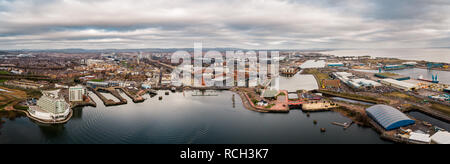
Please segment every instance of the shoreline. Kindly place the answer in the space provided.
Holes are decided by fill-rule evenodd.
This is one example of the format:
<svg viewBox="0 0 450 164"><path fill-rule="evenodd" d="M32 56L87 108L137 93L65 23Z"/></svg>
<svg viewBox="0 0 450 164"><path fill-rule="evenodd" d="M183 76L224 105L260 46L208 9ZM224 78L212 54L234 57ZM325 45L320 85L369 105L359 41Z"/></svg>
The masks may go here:
<svg viewBox="0 0 450 164"><path fill-rule="evenodd" d="M12 110L12 111L21 113L25 113L27 117L28 118L34 121L44 124L54 125L59 124L64 124L68 122L69 122L73 115L73 110L71 107L69 110L69 115L63 120L57 121L53 121L43 120L36 118L30 115L28 111L18 110Z"/></svg>
<svg viewBox="0 0 450 164"><path fill-rule="evenodd" d="M239 95L242 101L244 107L249 110L261 113L289 113L290 110L289 107L285 107L285 109L276 110L274 109L267 109L260 107L256 107L251 101L249 97L246 93L241 91L237 91L233 89L231 91Z"/></svg>
<svg viewBox="0 0 450 164"><path fill-rule="evenodd" d="M364 113L361 113L357 110L351 109L345 106L338 105L340 106L338 108L329 110L330 111L338 113L351 120L356 124L362 126L369 127L375 130L383 140L387 140L394 143L413 144L423 144L419 143L405 139L400 138L390 135L384 130L376 123L365 115ZM230 92L238 94L243 102L243 107L248 110L260 113L287 113L291 110L287 110L287 112L281 112L266 110L259 109L257 108L253 108L249 101L248 96L245 96L244 92L233 89ZM32 120L40 123L53 125L56 124L64 124L68 122L72 118L73 114L73 108L79 107L81 106L75 106L70 109L70 114L65 120L53 122L54 121L48 121L40 120L31 116L27 111L19 110L14 110L15 112L19 112L24 113ZM308 113L310 112L304 111L302 113Z"/></svg>

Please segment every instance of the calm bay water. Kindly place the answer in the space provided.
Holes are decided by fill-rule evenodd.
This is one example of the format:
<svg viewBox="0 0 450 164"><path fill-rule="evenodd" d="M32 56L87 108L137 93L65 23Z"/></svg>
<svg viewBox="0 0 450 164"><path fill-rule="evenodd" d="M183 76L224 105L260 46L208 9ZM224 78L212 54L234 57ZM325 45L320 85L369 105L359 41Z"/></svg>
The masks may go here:
<svg viewBox="0 0 450 164"><path fill-rule="evenodd" d="M301 74L299 73L292 77L284 77L280 78L280 89L282 90L286 90L289 92L295 92L298 90L313 90L318 89L318 85L316 80L314 76L313 75Z"/></svg>
<svg viewBox="0 0 450 164"><path fill-rule="evenodd" d="M408 60L422 60L434 62L441 62L450 63L450 48L431 48L427 49L368 49L342 50L328 51L322 53L329 54L339 56L364 56L368 55L374 57L387 57L403 59Z"/></svg>
<svg viewBox="0 0 450 164"><path fill-rule="evenodd" d="M74 117L67 124L54 126L36 124L25 117L17 118L13 121L3 118L5 122L0 130L0 143L113 143L164 143L173 144L177 143L212 144L225 144L229 143L238 144L291 144L302 143L306 144L319 143L371 143L380 144L391 143L380 139L378 134L372 129L355 125L346 130L341 127L333 125L330 122L347 122L351 120L338 113L330 112L312 113L309 118L301 110L294 110L287 114L266 114L250 111L244 108L238 95L228 91L220 92L218 96L203 97L199 96L191 96L192 92L178 93L172 93L167 97L162 90L158 95L164 95L163 101L159 101L157 97L150 98L147 94L148 99L144 102L139 104L129 103L125 105L112 107L105 107L95 95L91 95L99 106L95 108L91 107L75 109ZM300 74L292 78L280 80L282 87L290 88L303 86L305 89L314 88L315 83L303 78ZM321 133L319 128L327 128L327 133ZM126 95L121 93L128 101L132 102ZM318 124L314 125L312 120L317 120ZM295 82L285 83L292 80Z"/></svg>

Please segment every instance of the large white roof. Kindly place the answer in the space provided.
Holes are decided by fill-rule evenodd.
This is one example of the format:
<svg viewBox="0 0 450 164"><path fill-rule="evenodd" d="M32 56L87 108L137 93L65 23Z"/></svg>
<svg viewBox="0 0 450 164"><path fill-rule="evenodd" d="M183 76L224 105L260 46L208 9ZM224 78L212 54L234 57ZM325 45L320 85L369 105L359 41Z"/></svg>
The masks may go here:
<svg viewBox="0 0 450 164"><path fill-rule="evenodd" d="M431 137L432 141L438 144L450 144L450 133L448 132L446 132L440 131L436 133Z"/></svg>
<svg viewBox="0 0 450 164"><path fill-rule="evenodd" d="M425 134L412 132L410 134L410 138L408 139L415 141L423 142L426 143L430 143L431 141L430 135L429 134Z"/></svg>
<svg viewBox="0 0 450 164"><path fill-rule="evenodd" d="M398 85L403 86L409 88L414 88L416 85L409 83L401 81L400 81L393 79L383 79L380 81L384 81L389 83Z"/></svg>

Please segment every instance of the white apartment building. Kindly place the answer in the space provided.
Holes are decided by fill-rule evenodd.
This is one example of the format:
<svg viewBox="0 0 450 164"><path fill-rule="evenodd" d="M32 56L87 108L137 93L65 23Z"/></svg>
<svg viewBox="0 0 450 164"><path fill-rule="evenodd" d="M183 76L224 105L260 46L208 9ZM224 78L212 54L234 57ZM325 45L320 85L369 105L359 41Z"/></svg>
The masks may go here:
<svg viewBox="0 0 450 164"><path fill-rule="evenodd" d="M87 92L86 93L86 88L80 85L72 87L69 88L69 101L72 102L83 101L83 97Z"/></svg>

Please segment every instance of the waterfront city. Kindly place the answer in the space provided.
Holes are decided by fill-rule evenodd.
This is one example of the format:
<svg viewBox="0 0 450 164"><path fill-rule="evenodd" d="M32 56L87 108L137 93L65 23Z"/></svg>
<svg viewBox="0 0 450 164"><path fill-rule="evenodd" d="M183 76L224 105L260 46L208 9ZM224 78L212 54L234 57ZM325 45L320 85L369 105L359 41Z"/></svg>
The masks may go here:
<svg viewBox="0 0 450 164"><path fill-rule="evenodd" d="M364 0L360 1L343 0L338 2L302 0L207 1L181 0L172 2L135 0L131 2L114 0L90 1L72 0L60 1L17 0L0 0L0 144L262 144L450 144L450 39L448 26L450 22L449 3L441 0L414 3ZM273 148L267 149L267 158L273 157ZM181 159L189 158L192 152L186 152ZM208 154L209 160L213 159L213 154ZM195 147L185 147L189 151Z"/></svg>
<svg viewBox="0 0 450 164"><path fill-rule="evenodd" d="M248 126L267 123L279 130L287 128L307 130L311 134L292 138L292 143L421 143L433 143L433 135L447 135L449 116L449 97L448 63L444 63L363 56L336 56L319 52L289 51L280 51L278 57L268 61L279 60L279 70L272 72L270 64L266 66L270 77L262 81L257 80L254 86L250 86L249 65L245 64L247 72L243 74L246 80L243 86L208 86L205 81L207 67L201 67L200 84L194 86L194 80L178 85L172 84L173 73L180 63L173 64L171 60L172 52L133 52L86 53L16 52L6 52L2 57L1 69L2 125L1 133L2 142L31 143L96 143L91 139L83 137L78 140L67 140L68 135L81 136L87 134L102 138L96 135L114 134L117 138L107 137L99 143L171 143L170 138L146 140L131 134L140 132L149 135L170 135L175 143L235 143L228 139L212 142L211 137L224 134L212 130L222 126L229 131L238 130L241 125L227 124L241 120ZM285 143L286 140L275 140L280 136L266 135L270 137L253 140L242 136L235 140L239 143ZM229 76L237 81L239 72L226 69L221 74L213 74L211 81L226 84ZM24 124L35 128L26 127L38 138L29 139L18 136L17 129ZM370 135L365 139L353 140L354 135ZM386 123L378 116L394 117ZM262 127L249 137L258 134L265 135ZM133 122L148 119L148 124L142 125ZM141 130L148 129L159 134L149 134ZM336 140L336 136L350 137L341 141ZM193 76L195 67L190 67L189 74ZM285 117L293 120L289 122L278 120ZM71 126L82 126L76 131L72 131ZM128 134L119 134L125 130L133 130ZM213 64L222 68L225 63ZM186 126L181 121L190 122ZM233 113L243 114L237 117ZM279 83L278 88L272 83ZM156 120L152 117L163 117Z"/></svg>

